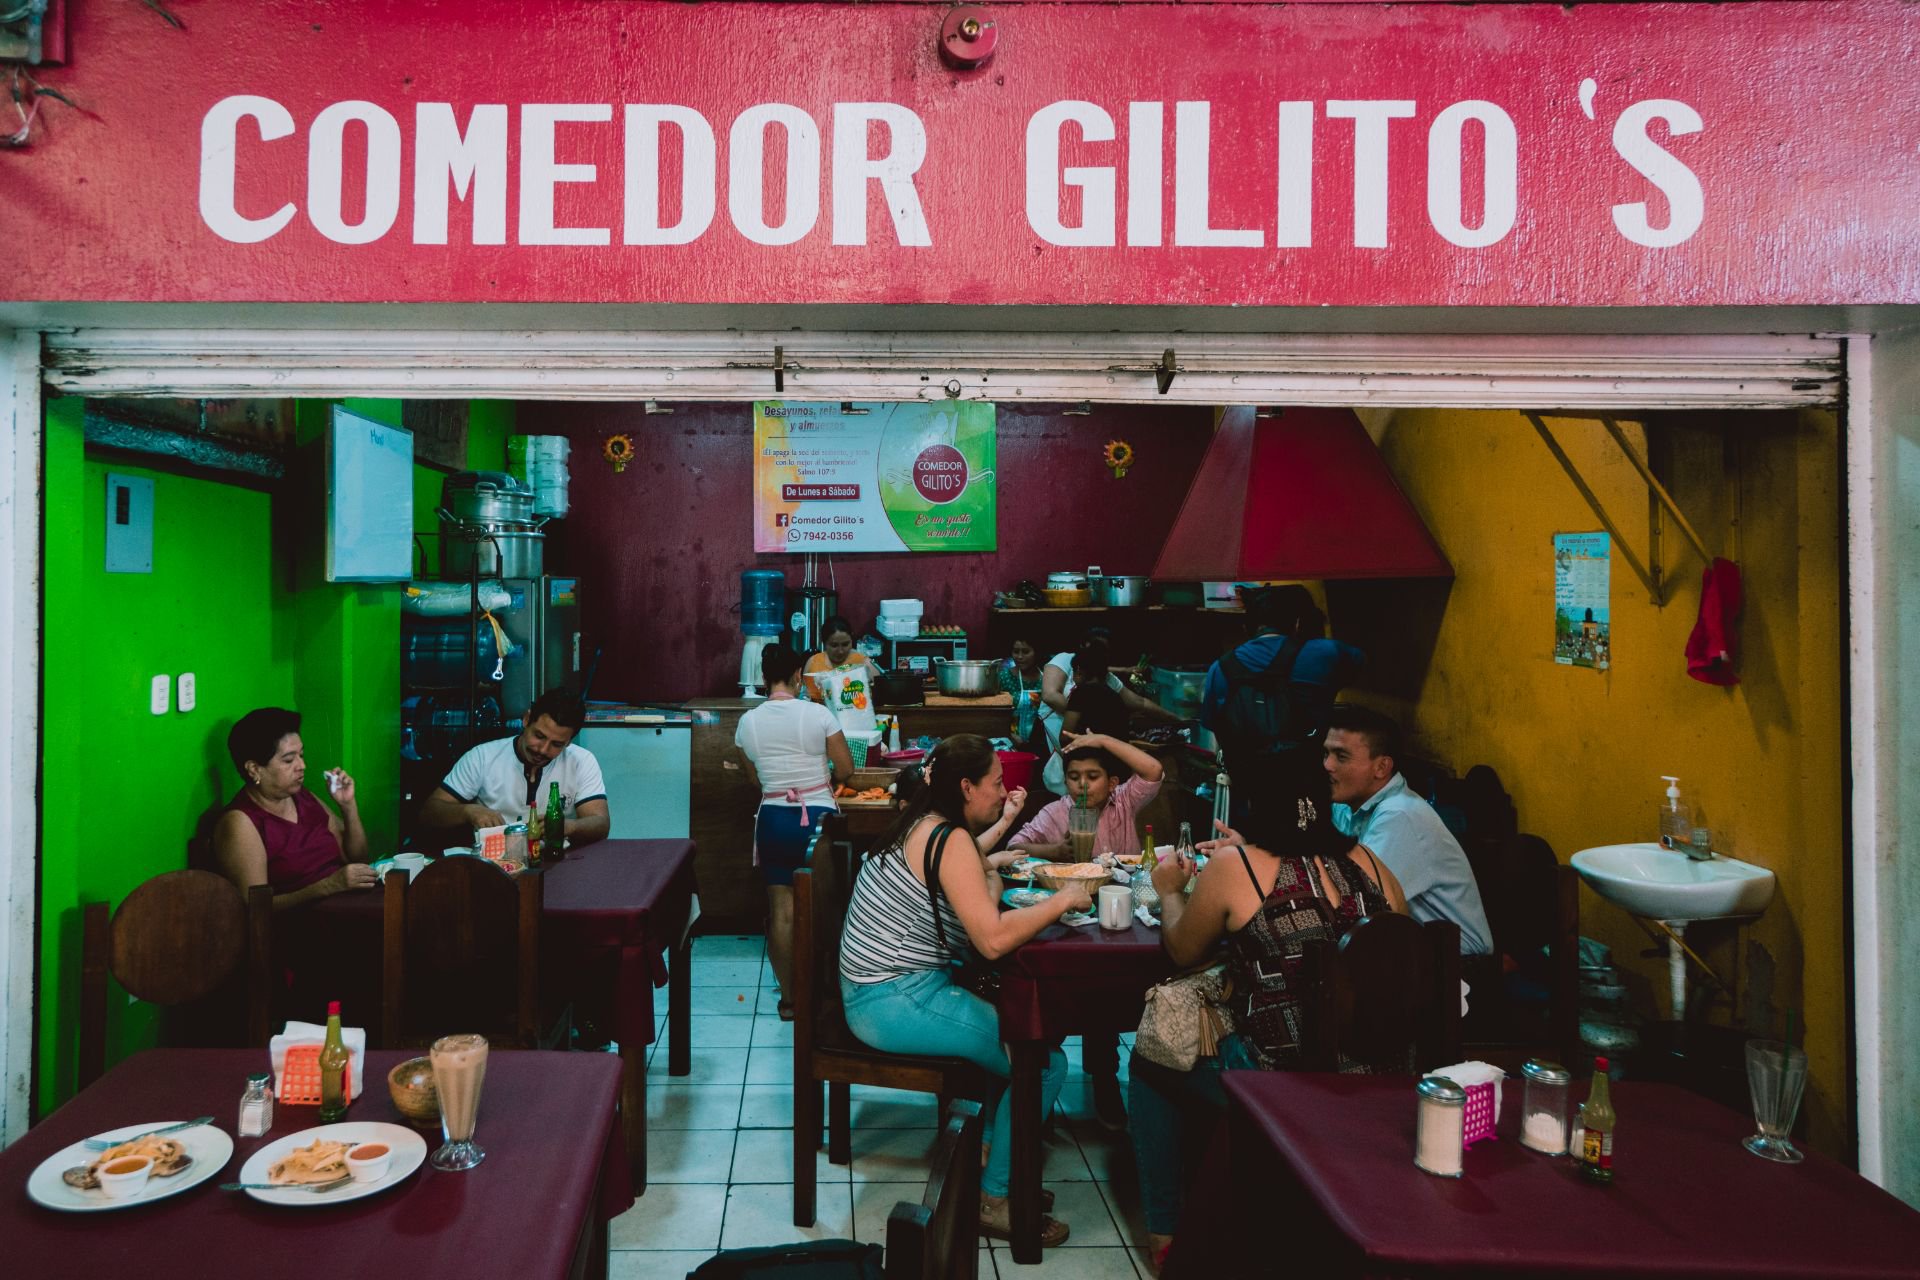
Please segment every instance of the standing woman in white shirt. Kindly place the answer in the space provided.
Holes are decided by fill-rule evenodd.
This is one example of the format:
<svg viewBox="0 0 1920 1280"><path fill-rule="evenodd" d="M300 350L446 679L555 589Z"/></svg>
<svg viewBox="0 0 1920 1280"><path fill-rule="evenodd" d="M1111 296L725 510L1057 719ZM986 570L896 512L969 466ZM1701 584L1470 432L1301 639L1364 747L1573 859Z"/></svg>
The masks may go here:
<svg viewBox="0 0 1920 1280"><path fill-rule="evenodd" d="M741 716L734 742L744 756L748 778L762 793L755 826L754 859L768 888L768 955L782 994L777 1010L784 1021L793 1018L788 998L792 958L794 873L802 866L819 821L839 809L833 795L835 782L849 778L855 770L849 747L834 715L822 704L797 698L804 656L778 643L767 644L762 655L762 677L769 689L768 700Z"/></svg>

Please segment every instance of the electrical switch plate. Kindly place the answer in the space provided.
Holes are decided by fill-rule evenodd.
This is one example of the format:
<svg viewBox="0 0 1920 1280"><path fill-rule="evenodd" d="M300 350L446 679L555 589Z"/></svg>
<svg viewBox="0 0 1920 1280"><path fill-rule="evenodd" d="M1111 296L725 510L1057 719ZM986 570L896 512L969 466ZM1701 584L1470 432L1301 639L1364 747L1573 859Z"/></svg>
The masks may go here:
<svg viewBox="0 0 1920 1280"><path fill-rule="evenodd" d="M169 698L172 682L168 675L162 674L151 677L150 708L153 715L165 715L169 708Z"/></svg>
<svg viewBox="0 0 1920 1280"><path fill-rule="evenodd" d="M107 476L105 544L105 571L109 573L149 573L153 572L154 512L154 481L150 478L111 474Z"/></svg>
<svg viewBox="0 0 1920 1280"><path fill-rule="evenodd" d="M177 679L176 707L181 713L194 711L196 702L195 691L195 673L187 672L180 675Z"/></svg>

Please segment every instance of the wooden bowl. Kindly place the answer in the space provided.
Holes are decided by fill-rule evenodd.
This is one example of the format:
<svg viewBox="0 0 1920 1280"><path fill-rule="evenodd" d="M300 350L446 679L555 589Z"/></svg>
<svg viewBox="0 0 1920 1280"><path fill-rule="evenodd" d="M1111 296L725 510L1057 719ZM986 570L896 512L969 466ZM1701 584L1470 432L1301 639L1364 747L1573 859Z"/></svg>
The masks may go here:
<svg viewBox="0 0 1920 1280"><path fill-rule="evenodd" d="M1084 588L1063 589L1059 588L1048 588L1043 590L1043 595L1049 607L1064 608L1087 607L1092 603L1092 594L1090 589Z"/></svg>
<svg viewBox="0 0 1920 1280"><path fill-rule="evenodd" d="M1056 892L1070 884L1084 885L1090 895L1097 895L1099 888L1112 880L1111 870L1094 863L1061 863L1034 868L1033 877L1036 887Z"/></svg>
<svg viewBox="0 0 1920 1280"><path fill-rule="evenodd" d="M439 1125L440 1113L436 1083L430 1058L419 1056L401 1062L390 1071L387 1078L388 1089L396 1110L416 1127L431 1129Z"/></svg>

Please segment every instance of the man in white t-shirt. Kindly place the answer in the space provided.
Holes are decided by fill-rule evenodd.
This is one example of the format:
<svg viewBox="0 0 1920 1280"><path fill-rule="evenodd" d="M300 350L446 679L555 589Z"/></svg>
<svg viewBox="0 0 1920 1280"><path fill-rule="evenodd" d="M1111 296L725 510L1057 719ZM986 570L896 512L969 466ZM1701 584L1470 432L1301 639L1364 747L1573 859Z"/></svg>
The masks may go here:
<svg viewBox="0 0 1920 1280"><path fill-rule="evenodd" d="M558 688L541 694L526 711L523 730L516 736L483 743L464 754L423 804L420 821L428 827L455 827L463 824L474 829L524 822L531 810L545 811L550 787L557 784L563 801L565 839L570 848L605 838L610 830L610 813L601 771L593 754L571 742L585 722L585 703L576 695Z"/></svg>

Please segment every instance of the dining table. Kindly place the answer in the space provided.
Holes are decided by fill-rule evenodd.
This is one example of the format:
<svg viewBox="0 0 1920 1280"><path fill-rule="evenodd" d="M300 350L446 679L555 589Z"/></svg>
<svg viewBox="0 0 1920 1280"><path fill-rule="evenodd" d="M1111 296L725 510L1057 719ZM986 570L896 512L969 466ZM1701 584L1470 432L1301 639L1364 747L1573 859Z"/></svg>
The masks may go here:
<svg viewBox="0 0 1920 1280"><path fill-rule="evenodd" d="M487 1274L526 1280L582 1280L607 1274L607 1224L634 1203L623 1133L616 1119L621 1070L611 1055L497 1050L488 1055L474 1136L486 1154L476 1168L440 1173L428 1162L387 1189L342 1203L315 1191L310 1204L277 1205L221 1189L262 1146L319 1124L316 1106L278 1105L264 1137L233 1137L233 1153L219 1173L174 1195L106 1212L67 1212L31 1200L25 1188L35 1168L73 1143L123 1126L167 1123L208 1114L229 1136L235 1135L239 1096L249 1073L268 1068L268 1051L261 1049L151 1049L123 1060L0 1153L0 1238L11 1275L148 1277L271 1276L275 1280L417 1280L421 1277ZM406 1124L388 1094L386 1074L410 1053L375 1049L366 1054L363 1089L344 1119ZM438 1128L421 1134L430 1150L441 1142Z"/></svg>
<svg viewBox="0 0 1920 1280"><path fill-rule="evenodd" d="M646 1189L646 1090L648 1047L656 1040L655 988L670 985L666 1050L670 1077L691 1074L691 930L698 913L693 842L685 839L610 839L583 846L542 867L542 981L552 1001L573 1003L576 1013L592 1020L617 1043L623 1067L622 1118L635 1188ZM368 1026L378 1026L383 897L376 892L335 894L289 914L276 926L288 933L285 953L296 967L324 955L330 982L346 994L346 1010L362 1009Z"/></svg>
<svg viewBox="0 0 1920 1280"><path fill-rule="evenodd" d="M1268 1276L1282 1261L1291 1272L1319 1277L1596 1276L1678 1280L1705 1277L1840 1280L1920 1277L1920 1213L1832 1158L1810 1150L1801 1164L1776 1163L1745 1151L1740 1140L1756 1131L1753 1119L1677 1086L1628 1079L1610 1087L1616 1115L1612 1183L1598 1186L1581 1176L1574 1159L1538 1154L1518 1142L1522 1091L1509 1081L1495 1137L1466 1149L1459 1179L1431 1175L1414 1166L1416 1077L1236 1070L1222 1076L1229 1107L1210 1164L1223 1146L1225 1167L1192 1189L1163 1275L1169 1279Z"/></svg>
<svg viewBox="0 0 1920 1280"><path fill-rule="evenodd" d="M1039 1193L1043 1152L1042 1075L1051 1048L1066 1036L1131 1032L1138 1027L1148 989L1172 974L1172 967L1161 946L1159 930L1130 917L1127 930L1108 930L1093 922L1078 927L1055 923L1015 951L1004 964L998 1006L1001 1034L1010 1051L1011 1077L1006 1105L1010 1105L1010 1197L1013 1258L1019 1264L1041 1262Z"/></svg>

